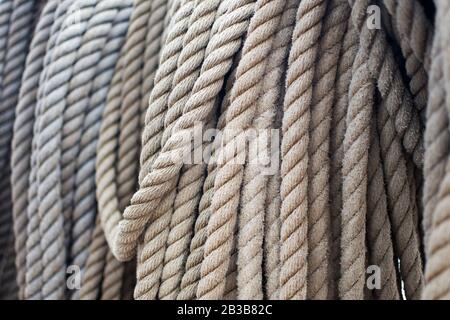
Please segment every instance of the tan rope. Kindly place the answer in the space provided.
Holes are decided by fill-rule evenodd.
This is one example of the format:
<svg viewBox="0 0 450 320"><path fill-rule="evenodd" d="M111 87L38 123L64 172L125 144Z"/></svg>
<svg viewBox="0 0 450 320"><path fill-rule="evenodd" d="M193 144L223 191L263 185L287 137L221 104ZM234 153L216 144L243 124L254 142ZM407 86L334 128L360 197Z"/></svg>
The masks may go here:
<svg viewBox="0 0 450 320"><path fill-rule="evenodd" d="M307 192L308 184L307 171L308 157L310 110L312 99L312 85L318 48L318 40L320 36L322 25L321 21L325 13L326 1L301 1L297 12L296 23L293 33L292 48L290 52L286 80L286 91L284 103L284 113L282 126L283 136L281 150L282 154L281 173L281 238L280 261L281 265L280 276L280 299L306 299L307 256L308 244L307 238L308 226L306 213L308 206Z"/></svg>
<svg viewBox="0 0 450 320"><path fill-rule="evenodd" d="M329 192L329 178L330 166L329 155L330 143L331 115L335 92L335 82L338 60L344 33L347 27L350 12L346 1L337 0L329 2L323 25L322 35L319 44L319 56L317 60L317 65L314 77L314 86L312 99L310 129L310 140L308 152L309 161L308 170L308 252L308 299L324 299L328 298L329 282L329 246L328 242L331 230L330 223Z"/></svg>
<svg viewBox="0 0 450 320"><path fill-rule="evenodd" d="M387 189L388 205L391 215L391 222L396 253L400 261L400 267L401 275L405 285L405 291L407 299L419 299L423 283L423 274L419 240L417 233L417 229L414 224L414 208L415 204L411 203L410 187L408 184L406 163L402 148L398 138L395 133L394 125L392 120L389 116L385 106L384 100L378 111L378 129L380 133L380 143Z"/></svg>
<svg viewBox="0 0 450 320"><path fill-rule="evenodd" d="M211 157L207 169L207 175L203 187L203 194L200 200L197 217L194 228L194 234L190 244L190 251L186 261L185 270L181 283L181 289L177 299L193 299L196 297L198 284L201 277L201 266L204 256L204 247L207 236L207 227L211 214L211 203L214 190L214 183L217 171L217 163L218 151L220 144L219 137L215 135L214 140L210 146ZM237 69L236 62L241 53L237 53L225 86L226 93L222 101L221 112L216 126L218 130L222 131L225 126L226 112L229 106L230 100L231 88L234 83ZM218 22L226 11L225 6L219 6L218 13L219 16ZM224 5L228 2L222 2Z"/></svg>
<svg viewBox="0 0 450 320"><path fill-rule="evenodd" d="M144 243L138 255L137 278L137 282L135 292L135 299L154 299L157 294L159 285L163 270L164 256L166 248L166 244L170 229L170 221L173 214L176 190L175 185L173 189L169 191L162 207L157 207L153 222L147 227L144 237ZM175 22L168 34L165 46L162 53L161 64L157 72L155 80L155 88L150 97L150 102L149 109L161 108L166 115L166 119L170 116L170 112L174 112L173 109L168 109L168 99L175 73L176 66L182 49L183 41L189 25L189 20L195 5L194 1L186 0L181 3L179 11L178 10L174 17ZM164 123L164 130L159 143L163 146L168 139L173 128L168 124ZM140 171L144 171L145 163Z"/></svg>
<svg viewBox="0 0 450 320"><path fill-rule="evenodd" d="M195 212L200 200L204 180L205 166L196 163L183 167L177 189L177 195L174 201L174 212L172 216L170 230L168 238L159 297L167 299L176 299L181 289L180 285L184 270L184 264L187 258L195 221ZM221 1L201 1L196 5L189 22L189 28L185 36L183 48L180 54L178 68L174 76L173 89L169 96L169 111L165 119L169 127L173 126L175 121L181 114L182 110L199 75L201 64L204 59L205 50L216 15ZM205 146L202 144L196 147Z"/></svg>
<svg viewBox="0 0 450 320"><path fill-rule="evenodd" d="M425 239L424 239L426 251L429 249L429 239L432 228L433 215L439 198L439 189L445 173L447 163L448 151L448 145L450 138L448 127L449 119L446 106L446 92L444 84L444 76L442 67L443 63L443 52L441 42L441 35L439 29L437 29L433 45L429 84L430 92L430 96L427 107L427 124L425 132L425 148L424 175L426 178L424 184L424 194L423 198L424 206L424 215L423 224Z"/></svg>
<svg viewBox="0 0 450 320"><path fill-rule="evenodd" d="M341 226L342 196L342 168L344 153L344 143L346 128L346 117L349 99L348 92L351 80L353 63L355 59L358 47L358 37L350 19L344 38L337 71L335 101L333 108L331 123L330 142L331 165L330 186L330 199L333 204L330 209L331 217L330 221L332 230L331 245L331 255L332 279L330 291L330 295L333 299L338 297L338 283L340 276L340 248Z"/></svg>
<svg viewBox="0 0 450 320"><path fill-rule="evenodd" d="M0 0L0 284L0 299L178 299L248 300L303 299L354 299L381 300L450 298L449 205L450 38L446 26L450 20L450 4L444 0L134 0Z"/></svg>
<svg viewBox="0 0 450 320"><path fill-rule="evenodd" d="M378 131L376 125L371 125L371 142L369 151L368 166L367 220L367 237L369 261L370 265L379 267L381 271L381 281L379 290L373 290L373 294L377 299L384 300L398 300L400 296L397 284L397 275L394 260L393 244L391 236L391 224L389 218L387 206L386 189L384 183L384 179L383 166L380 154L380 144Z"/></svg>
<svg viewBox="0 0 450 320"><path fill-rule="evenodd" d="M251 138L251 149L246 153L247 163L244 169L242 180L241 201L241 210L238 226L237 278L238 294L238 299L263 299L262 267L264 223L264 211L266 196L266 176L261 171L261 162L264 154L269 152L266 140L276 111L262 101L256 105L252 119L242 126L244 130L249 126L256 131L256 136ZM241 108L245 107L240 99L244 99L252 104L261 94L265 88L264 83L257 80L266 76L269 54L272 50L276 32L286 3L284 0L261 0L256 3L255 13L250 23L247 38L244 45L241 61L238 66L236 82L234 86L238 88L243 84L247 86L241 89L240 97L236 98L232 95L230 108L228 112L233 112L234 104L237 100ZM231 126L232 130L237 128L230 122L226 124ZM256 81L258 81L258 85L247 85ZM248 67L244 67L248 62L252 64ZM247 77L246 73L252 75Z"/></svg>
<svg viewBox="0 0 450 320"><path fill-rule="evenodd" d="M405 63L406 71L410 80L409 86L417 108L418 108L424 116L428 97L428 74L430 67L430 54L432 42L432 34L433 28L425 14L424 10L421 4L417 1L382 0L392 18L394 29L395 37L401 48L403 55L406 59Z"/></svg>
<svg viewBox="0 0 450 320"><path fill-rule="evenodd" d="M344 141L344 151L342 172L343 180L342 194L343 202L341 224L341 237L340 241L341 251L341 277L339 283L339 298L344 299L364 299L366 251L366 243L367 187L368 150L370 139L370 122L372 113L375 88L368 70L368 64L360 47L353 65L353 73L349 91L349 104L346 118L347 126Z"/></svg>
<svg viewBox="0 0 450 320"><path fill-rule="evenodd" d="M419 115L416 109L413 109L411 105L411 97L402 82L402 77L398 66L396 65L392 50L389 46L383 29L374 29L366 27L369 22L369 13L367 9L372 2L371 0L360 0L362 1L349 0L352 10L352 20L359 34L362 53L368 61L368 70L375 81L382 97L390 101L386 105L389 111L389 115L394 119L397 133L402 141L403 146L406 150L413 158L417 166L421 168L423 161L423 138Z"/></svg>
<svg viewBox="0 0 450 320"><path fill-rule="evenodd" d="M275 128L279 130L279 126L276 120L278 113L276 106L281 100L282 91L278 84L282 79L286 65L285 61L287 57L295 21L295 15L300 1L293 0L286 3L281 18L278 30L273 41L272 51L268 61L264 78L262 93L259 104L266 107L266 109L274 114L269 114L272 118L270 128ZM280 198L279 194L280 182L280 177L278 172L267 177L264 225L264 254L266 258L264 262L264 271L266 282L265 291L265 296L270 299L277 299L279 295L279 283L280 217ZM279 167L279 153L272 154L270 155L275 156L276 163L270 163Z"/></svg>
<svg viewBox="0 0 450 320"><path fill-rule="evenodd" d="M432 222L429 241L428 260L426 268L426 285L423 294L424 299L448 299L450 296L450 283L448 277L450 267L448 256L449 247L448 234L449 212L448 208L449 180L449 160L447 155L447 157L444 177L440 185L438 199L434 212L430 218ZM445 88L439 87L443 84L435 84L436 87L440 89L442 94L439 98L444 99L448 118L450 107L450 95L447 86L450 82L450 75L448 72L448 63L446 60L449 56L450 40L444 28L444 23L450 21L450 7L448 3L443 1L436 1L439 26L438 33L434 46L434 56L436 63L434 70L434 60L432 70L436 72L436 76L442 76L444 80ZM444 63L443 70L438 70L437 63Z"/></svg>
<svg viewBox="0 0 450 320"><path fill-rule="evenodd" d="M201 299L220 299L225 293L227 276L235 237L235 232L239 199L239 191L241 187L243 176L243 165L234 162L240 157L245 159L245 152L242 148L243 135L250 125L255 113L255 106L253 102L259 95L260 84L259 80L263 74L265 66L264 58L271 46L270 35L273 27L269 26L266 30L258 30L259 25L271 19L270 12L264 13L264 2L242 1L228 9L227 14L233 14L233 11L242 11L242 24L241 35L247 31L247 37L244 43L241 56L236 73L236 82L231 90L230 105L227 110L225 125L218 157L218 166L214 186L214 192L211 203L212 212L207 228L208 235L205 245L204 260L201 267L201 277L196 296ZM257 12L248 23L249 18L255 11Z"/></svg>

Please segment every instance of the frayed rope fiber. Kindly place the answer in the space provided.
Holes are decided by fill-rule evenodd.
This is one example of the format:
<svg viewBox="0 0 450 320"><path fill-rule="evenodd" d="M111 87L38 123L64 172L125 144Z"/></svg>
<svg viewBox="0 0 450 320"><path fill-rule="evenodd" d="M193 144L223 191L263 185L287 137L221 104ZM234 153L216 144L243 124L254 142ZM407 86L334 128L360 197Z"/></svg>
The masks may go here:
<svg viewBox="0 0 450 320"><path fill-rule="evenodd" d="M0 0L0 299L40 300L219 299L263 300L346 299L356 300L450 299L450 2L443 0Z"/></svg>

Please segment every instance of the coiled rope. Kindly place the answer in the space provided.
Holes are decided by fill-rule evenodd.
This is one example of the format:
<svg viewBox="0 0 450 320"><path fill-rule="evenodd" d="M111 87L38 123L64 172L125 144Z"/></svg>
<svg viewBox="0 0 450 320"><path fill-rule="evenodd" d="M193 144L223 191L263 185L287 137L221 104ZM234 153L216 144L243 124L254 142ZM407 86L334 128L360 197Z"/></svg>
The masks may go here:
<svg viewBox="0 0 450 320"><path fill-rule="evenodd" d="M0 7L0 299L362 299L450 299L449 194L450 91L448 26L450 10L449 1L389 0L3 0Z"/></svg>

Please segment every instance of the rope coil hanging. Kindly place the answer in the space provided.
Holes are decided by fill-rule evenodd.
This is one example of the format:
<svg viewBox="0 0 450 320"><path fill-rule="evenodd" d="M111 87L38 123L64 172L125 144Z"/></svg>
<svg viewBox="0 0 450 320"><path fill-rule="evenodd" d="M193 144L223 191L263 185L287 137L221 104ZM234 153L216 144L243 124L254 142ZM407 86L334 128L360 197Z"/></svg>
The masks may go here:
<svg viewBox="0 0 450 320"><path fill-rule="evenodd" d="M448 185L450 128L449 124L448 25L450 6L446 0L82 0L5 0L0 2L0 293L2 299L319 299L450 299L449 216ZM379 277L376 289L369 286L369 269Z"/></svg>

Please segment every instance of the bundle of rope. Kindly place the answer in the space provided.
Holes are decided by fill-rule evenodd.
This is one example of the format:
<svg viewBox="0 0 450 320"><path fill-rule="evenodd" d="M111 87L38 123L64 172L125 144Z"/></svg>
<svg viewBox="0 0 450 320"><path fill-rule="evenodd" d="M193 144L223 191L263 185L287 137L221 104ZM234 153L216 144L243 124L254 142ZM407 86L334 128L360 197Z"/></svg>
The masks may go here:
<svg viewBox="0 0 450 320"><path fill-rule="evenodd" d="M446 28L450 18L450 4L443 0L225 0L1 0L0 9L0 299L192 299L450 299L450 148L450 74L450 37Z"/></svg>

